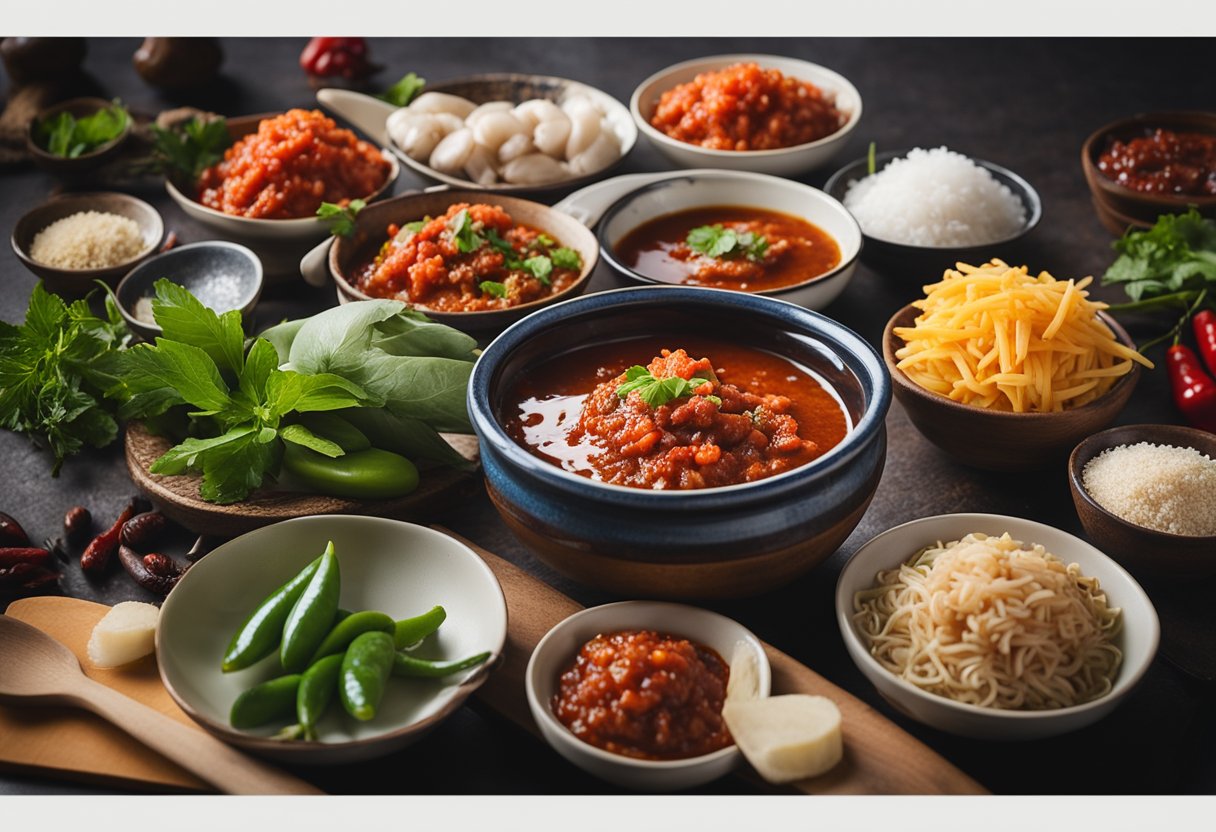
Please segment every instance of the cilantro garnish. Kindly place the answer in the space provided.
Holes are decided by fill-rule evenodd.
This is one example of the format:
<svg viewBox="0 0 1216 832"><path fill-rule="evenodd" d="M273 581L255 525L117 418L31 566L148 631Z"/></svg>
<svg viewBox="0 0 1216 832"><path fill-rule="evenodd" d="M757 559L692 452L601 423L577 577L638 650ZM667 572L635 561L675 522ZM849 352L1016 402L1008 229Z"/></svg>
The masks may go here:
<svg viewBox="0 0 1216 832"><path fill-rule="evenodd" d="M716 258L728 258L742 255L754 261L762 260L768 248L768 243L765 237L749 232L737 232L720 224L701 226L690 230L685 241L690 248L703 255Z"/></svg>
<svg viewBox="0 0 1216 832"><path fill-rule="evenodd" d="M220 117L209 121L196 118L173 130L167 130L154 125L150 128L154 136L155 152L161 164L167 171L187 178L190 182L194 182L204 170L221 160L225 149L233 142L224 118Z"/></svg>
<svg viewBox="0 0 1216 832"><path fill-rule="evenodd" d="M485 294L498 298L503 298L507 297L507 288L504 283L492 281L482 281L479 285L480 290Z"/></svg>
<svg viewBox="0 0 1216 832"><path fill-rule="evenodd" d="M549 278L553 268L553 264L549 257L543 255L539 255L524 260L521 267L544 285L548 286L552 283Z"/></svg>
<svg viewBox="0 0 1216 832"><path fill-rule="evenodd" d="M459 212L449 221L448 226L452 233L452 238L457 250L463 253L468 253L476 250L486 243L486 239L476 232L472 218L467 209Z"/></svg>
<svg viewBox="0 0 1216 832"><path fill-rule="evenodd" d="M351 201L345 206L326 202L322 202L316 213L318 217L325 219L333 219L331 226L331 233L335 236L350 237L354 235L356 216L366 205L364 200L356 199Z"/></svg>
<svg viewBox="0 0 1216 832"><path fill-rule="evenodd" d="M549 256L554 267L563 269L580 270L582 265L580 256L576 250L565 247L550 250Z"/></svg>
<svg viewBox="0 0 1216 832"><path fill-rule="evenodd" d="M617 388L617 395L624 399L631 392L637 391L645 403L651 407L658 407L676 399L691 395L694 390L711 381L704 378L683 379L677 376L661 379L655 377L646 367L635 365L627 370L625 375L626 381ZM707 397L716 404L720 404L720 399L715 396Z"/></svg>
<svg viewBox="0 0 1216 832"><path fill-rule="evenodd" d="M419 94L426 84L426 79L411 71L377 97L398 107L404 107Z"/></svg>

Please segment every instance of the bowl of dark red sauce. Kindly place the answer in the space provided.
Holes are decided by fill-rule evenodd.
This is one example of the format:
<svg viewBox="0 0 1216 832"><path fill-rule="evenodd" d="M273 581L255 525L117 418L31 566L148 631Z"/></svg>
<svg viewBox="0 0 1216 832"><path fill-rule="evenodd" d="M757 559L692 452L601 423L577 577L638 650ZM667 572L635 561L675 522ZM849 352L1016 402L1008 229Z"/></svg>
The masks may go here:
<svg viewBox="0 0 1216 832"><path fill-rule="evenodd" d="M768 591L809 570L833 552L858 523L875 490L885 461L886 439L883 420L891 399L890 377L874 349L851 330L819 314L773 298L716 289L658 286L605 292L551 305L513 325L486 348L472 372L468 402L492 501L512 531L552 567L584 583L638 597L679 598L736 597Z"/></svg>
<svg viewBox="0 0 1216 832"><path fill-rule="evenodd" d="M1130 226L1150 228L1161 214L1185 213L1192 204L1205 216L1216 217L1216 113L1195 111L1139 114L1104 126L1089 136L1082 148L1082 167L1100 220L1112 233L1121 234Z"/></svg>

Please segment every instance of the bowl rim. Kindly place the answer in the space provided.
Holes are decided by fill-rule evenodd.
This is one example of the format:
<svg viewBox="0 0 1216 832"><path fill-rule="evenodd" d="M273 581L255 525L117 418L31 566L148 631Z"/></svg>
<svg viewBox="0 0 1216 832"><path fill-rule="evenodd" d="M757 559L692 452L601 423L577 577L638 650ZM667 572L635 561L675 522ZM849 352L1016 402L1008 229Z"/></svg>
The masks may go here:
<svg viewBox="0 0 1216 832"><path fill-rule="evenodd" d="M910 302L896 311L884 327L882 335L882 348L883 358L893 385L914 394L919 398L960 412L973 414L979 418L988 418L1007 421L1011 423L1028 419L1042 420L1092 412L1107 404L1109 397L1122 392L1124 387L1138 382L1142 369L1140 364L1133 362L1131 370L1118 378L1113 386L1099 397L1079 407L1060 411L1032 411L1018 412L988 409L962 403L924 388L912 381L897 364L892 346L895 336L893 330L897 319L911 311L920 311ZM1135 345L1127 331L1107 312L1099 310L1096 315L1109 326L1121 343L1134 349Z"/></svg>
<svg viewBox="0 0 1216 832"><path fill-rule="evenodd" d="M600 258L601 250L597 236L584 226L593 245L592 255L584 265L580 276L561 292L522 304L501 309L455 311L433 310L424 305L402 300L408 308L422 312L438 321L459 319L468 322L491 319L506 314L526 314L580 294L592 277ZM466 197L472 201L484 201L489 193L494 194L488 198L518 200L543 209L546 216L558 214L582 225L577 219L546 204L528 199L516 193L490 192L485 189L451 189L410 191L380 202L371 208L391 205L398 207L410 202L439 195L457 202ZM338 266L339 239L335 238L327 253L326 262L329 273L341 293L347 292L359 300L384 300L369 295L350 282Z"/></svg>
<svg viewBox="0 0 1216 832"><path fill-rule="evenodd" d="M825 66L797 58L765 53L725 53L682 61L659 70L644 79L635 89L630 98L629 109L640 131L653 141L667 146L688 150L709 158L753 159L758 160L778 158L821 147L846 138L860 122L864 103L858 90L845 76ZM754 62L763 65L766 60L798 64L803 69L808 68L829 78L837 87L830 91L850 93L858 103L843 125L836 131L819 139L787 147L757 150L725 150L709 148L675 139L653 127L641 112L640 105L642 94L677 72L703 66L705 70L727 67L737 63ZM794 76L798 80L821 86L805 78Z"/></svg>
<svg viewBox="0 0 1216 832"><path fill-rule="evenodd" d="M149 322L136 318L133 310L129 310L121 300L123 287L136 272L165 256L171 255L175 252L200 249L226 249L235 251L245 256L253 265L255 278L253 291L248 300L236 309L244 313L247 308L257 303L264 287L264 269L260 258L246 246L228 240L205 240L176 246L166 251L155 254L144 262L133 268L122 278L114 289L115 302L121 315L129 327L137 330L141 328L159 334L163 332L163 328L154 322Z"/></svg>
<svg viewBox="0 0 1216 832"><path fill-rule="evenodd" d="M1015 194L1024 207L1029 205L1028 216L1021 230L1013 234L996 240L979 243L960 245L939 245L923 246L887 239L862 231L864 238L884 245L906 249L913 252L937 253L982 249L1009 244L1024 237L1037 227L1042 218L1043 210L1042 200L1036 189L1024 178L1010 169L987 160L951 150L965 156L972 162L992 174L1001 174L1016 185ZM868 165L868 156L853 160L835 171L825 182L822 190L844 205L843 198L848 189L848 177L853 175L853 169ZM876 173L881 172L892 160L905 158L910 151L915 149L930 150L944 145L933 148L916 147L875 153ZM843 189L838 197L832 192Z"/></svg>
<svg viewBox="0 0 1216 832"><path fill-rule="evenodd" d="M63 157L52 153L37 142L34 135L36 125L43 121L46 117L86 105L97 105L97 112L118 102L126 110L125 106L116 100L108 100L98 96L77 96L43 108L30 121L26 129L27 146L36 156L49 161L70 166L74 163L84 163L94 161L118 147L131 133L134 120L129 111L126 125L117 136L88 152L75 157Z"/></svg>
<svg viewBox="0 0 1216 832"><path fill-rule="evenodd" d="M516 195L566 190L597 181L619 166L636 145L639 134L632 118L620 120L633 128L622 144L619 157L604 168L579 176L535 185L500 182L486 186L439 171L421 161L411 158L386 135L387 148L402 162L420 175L456 188L505 195ZM444 92L459 85L494 83L506 81L525 80L536 83L550 83L555 86L572 85L576 88L589 89L615 102L624 114L629 115L629 108L614 96L599 88L580 80L545 74L520 72L500 72L469 75L428 83L418 95L428 92Z"/></svg>
<svg viewBox="0 0 1216 832"><path fill-rule="evenodd" d="M1173 209L1183 209L1189 206L1208 207L1216 205L1216 195L1191 195L1143 192L1121 185L1107 176L1098 169L1095 159L1099 152L1102 140L1116 133L1136 127L1149 127L1168 128L1168 122L1181 119L1209 120L1212 126L1205 132L1216 136L1216 112L1201 110L1167 110L1142 112L1111 121L1091 133L1083 142L1081 148L1081 160L1083 172L1095 195L1098 191L1141 203L1146 206L1157 206L1168 213Z"/></svg>
<svg viewBox="0 0 1216 832"><path fill-rule="evenodd" d="M979 512L959 512L917 518L892 527L870 538L851 555L838 576L834 593L837 623L847 650L855 665L867 676L867 669L885 675L901 694L927 704L956 710L960 713L1011 723L1049 719L1063 719L1101 708L1122 698L1137 685L1152 665L1160 644L1160 620L1149 595L1128 571L1111 556L1079 537L1056 527L1026 518ZM859 569L859 557L864 551L885 538L895 536L915 527L947 519L974 524L1015 522L1030 525L1036 532L1044 530L1065 536L1069 543L1088 550L1102 560L1126 585L1127 594L1136 597L1150 614L1135 626L1143 627L1149 640L1145 659L1135 669L1121 661L1119 677L1106 694L1083 703L1058 709L1024 710L990 708L961 702L920 689L880 665L873 657L853 624L851 613L853 598L844 598L846 578ZM1120 610L1126 610L1126 604L1120 603ZM874 579L872 575L867 583L872 586ZM893 563L883 568L891 568L898 564ZM1127 628L1126 617L1121 628ZM1061 561L1069 559L1056 555Z"/></svg>
<svg viewBox="0 0 1216 832"><path fill-rule="evenodd" d="M864 236L856 219L839 201L826 192L800 182L770 175L746 171L736 171L743 176L722 176L718 172L695 175L676 175L641 185L620 197L605 209L595 224L595 235L604 260L613 268L623 274L646 284L695 286L695 284L673 283L652 278L626 265L616 256L614 247L606 237L609 222L634 201L651 191L665 188L676 182L685 181L696 187L699 182L708 181L749 180L754 184L767 188L786 188L800 193L810 199L817 200L839 214L857 233L857 245L851 256L845 259L840 241L830 234L842 251L841 261L828 271L794 284L754 291L735 289L728 290L747 294L778 297L803 290L817 283L826 282L854 268L864 247ZM694 206L663 214L655 215L635 226L627 234L649 222L698 207ZM805 216L790 215L813 225Z"/></svg>
<svg viewBox="0 0 1216 832"><path fill-rule="evenodd" d="M140 198L126 193L114 191L73 191L54 195L23 214L17 220L10 235L10 242L14 252L24 265L33 270L39 269L66 277L95 278L131 269L157 250L164 238L165 228L163 217L155 207ZM153 242L145 247L134 257L110 266L88 269L73 269L54 266L35 260L18 241L17 232L20 225L53 205L76 202L82 206L75 213L98 209L94 203L100 199L117 199L134 205L149 216L149 230L153 232ZM40 231L45 229L45 225L29 237L31 242Z"/></svg>
<svg viewBox="0 0 1216 832"><path fill-rule="evenodd" d="M1122 533L1143 535L1159 538L1163 544L1193 546L1207 544L1216 545L1216 535L1183 535L1138 525L1120 517L1097 502L1084 486L1084 467L1080 462L1080 457L1093 450L1087 463L1114 447L1145 442L1157 445L1171 445L1179 447L1167 439L1141 438L1131 441L1112 445L1113 433L1134 430L1152 435L1163 429L1171 433L1177 432L1185 436L1216 438L1211 434L1189 426L1141 423L1111 427L1082 439L1071 452L1068 461L1069 482L1074 494L1084 501L1086 505L1096 510L1105 521L1110 522ZM1210 455L1194 445L1187 445L1205 455Z"/></svg>
<svg viewBox="0 0 1216 832"><path fill-rule="evenodd" d="M553 645L561 634L576 627L580 620L609 609L611 615L641 608L663 608L674 612L694 610L697 615L717 619L737 631L739 639L749 644L758 658L757 669L759 674L760 698L771 696L771 664L760 638L733 618L705 608L674 602L639 600L626 600L585 608L569 615L550 628L533 649L525 669L525 694L534 717L540 713L547 724L575 747L594 759L622 767L657 773L709 765L742 754L735 742L709 753L686 758L663 760L636 758L608 751L579 738L554 716L548 704L539 699L534 678L538 673L538 658L545 651L556 650ZM703 640L690 633L669 633L704 645ZM600 628L602 632L629 630L628 626L617 629ZM731 657L722 657L729 667ZM555 745L546 734L546 742Z"/></svg>
<svg viewBox="0 0 1216 832"><path fill-rule="evenodd" d="M502 601L503 617L503 638L492 648L490 657L457 686L447 702L436 712L420 720L369 737L333 742L314 740L294 740L288 743L268 737L249 734L216 721L200 712L174 688L165 669L166 663L160 660L164 606L170 603L187 576L183 575L164 600L155 633L155 648L158 676L173 701L196 723L210 733L236 746L286 757L323 750L343 750L377 745L427 730L441 722L457 710L472 693L485 682L491 672L503 659L508 627L508 610L501 584L488 565L464 542L430 527L391 518L368 515L333 514L292 518L255 529L225 542L220 546L228 546L243 538L286 523L315 522L337 518L410 526L423 531L426 535L443 537L457 545L473 564L489 578L489 584L496 588Z"/></svg>
<svg viewBox="0 0 1216 832"><path fill-rule="evenodd" d="M492 340L477 359L471 375L466 402L475 431L482 443L489 442L519 470L560 491L574 490L591 498L632 507L654 507L655 503L690 509L717 509L721 500L733 497L759 501L798 488L804 479L827 473L847 464L884 430L892 393L890 375L874 347L846 326L822 314L781 299L716 288L648 285L614 289L558 302L517 321ZM842 348L830 350L856 378L863 395L868 383L874 384L861 417L839 443L822 456L780 474L750 482L705 488L656 490L612 484L575 474L533 455L511 438L497 420L488 392L496 369L489 366L550 326L560 325L581 312L592 314L605 307L620 313L633 307L665 302L677 306L692 303L737 310L746 306L750 312L813 332L815 338L833 342Z"/></svg>

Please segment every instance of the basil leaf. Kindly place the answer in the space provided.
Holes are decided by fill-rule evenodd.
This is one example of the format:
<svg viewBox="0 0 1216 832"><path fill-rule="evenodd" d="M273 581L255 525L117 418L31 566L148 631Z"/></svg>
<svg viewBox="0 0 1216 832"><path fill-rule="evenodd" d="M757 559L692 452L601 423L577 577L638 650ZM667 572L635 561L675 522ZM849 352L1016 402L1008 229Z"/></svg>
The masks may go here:
<svg viewBox="0 0 1216 832"><path fill-rule="evenodd" d="M167 451L152 464L149 469L151 473L165 475L175 475L182 474L191 469L201 467L199 457L204 453L229 443L236 442L253 434L255 430L251 425L231 430L219 436L203 439L193 437L189 438Z"/></svg>
<svg viewBox="0 0 1216 832"><path fill-rule="evenodd" d="M232 310L219 315L196 299L188 290L162 277L153 284L157 295L152 302L153 315L165 339L191 345L204 351L219 368L229 370L235 375L240 375L244 362L244 335L240 311Z"/></svg>
<svg viewBox="0 0 1216 832"><path fill-rule="evenodd" d="M139 384L146 390L166 388L176 391L182 401L204 410L223 411L230 401L228 391L213 360L201 348L159 337L155 346L141 344L126 351L124 362L131 377L130 383Z"/></svg>
<svg viewBox="0 0 1216 832"><path fill-rule="evenodd" d="M367 205L363 199L353 199L345 206L327 202L322 202L315 213L318 217L324 219L331 219L330 229L332 236L352 237L355 231L357 214Z"/></svg>
<svg viewBox="0 0 1216 832"><path fill-rule="evenodd" d="M362 389L342 377L327 373L307 375L292 371L274 370L266 381L266 400L269 413L275 417L280 417L291 411L301 412L335 410L364 404L368 400Z"/></svg>
<svg viewBox="0 0 1216 832"><path fill-rule="evenodd" d="M203 476L199 494L204 500L218 504L229 504L246 499L252 491L261 485L267 473L276 467L281 451L280 443L260 443L256 434L252 433L242 439L222 445L204 455L202 460Z"/></svg>
<svg viewBox="0 0 1216 832"><path fill-rule="evenodd" d="M257 338L250 349L239 378L239 390L253 403L261 403L266 397L266 387L268 379L279 363L279 356L273 345L265 339Z"/></svg>
<svg viewBox="0 0 1216 832"><path fill-rule="evenodd" d="M397 315L374 324L375 333L371 340L370 345L396 356L443 357L461 360L471 360L476 357L477 343L475 339L451 327L432 321L424 314L416 310L404 309Z"/></svg>
<svg viewBox="0 0 1216 832"><path fill-rule="evenodd" d="M284 440L308 448L331 458L341 457L346 453L341 446L332 441L316 435L304 425L297 423L283 426L277 434Z"/></svg>

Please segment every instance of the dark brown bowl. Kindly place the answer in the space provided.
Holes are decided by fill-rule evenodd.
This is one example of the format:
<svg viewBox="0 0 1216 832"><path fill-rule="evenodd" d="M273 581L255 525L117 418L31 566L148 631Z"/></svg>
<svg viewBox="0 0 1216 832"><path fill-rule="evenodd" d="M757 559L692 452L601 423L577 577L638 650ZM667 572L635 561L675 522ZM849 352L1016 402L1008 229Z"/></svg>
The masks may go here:
<svg viewBox="0 0 1216 832"><path fill-rule="evenodd" d="M1128 425L1109 429L1088 437L1077 445L1069 459L1069 484L1075 506L1086 534L1095 545L1138 576L1185 578L1210 578L1216 575L1216 536L1185 536L1149 529L1126 521L1099 505L1083 487L1082 477L1085 466L1094 458L1109 448L1143 442L1193 448L1216 460L1216 434L1192 428L1172 425Z"/></svg>
<svg viewBox="0 0 1216 832"><path fill-rule="evenodd" d="M149 204L132 196L115 192L66 193L51 199L28 212L17 221L11 236L12 249L25 266L42 280L47 290L67 298L81 297L96 287L94 281L101 279L113 288L124 275L157 250L164 235L164 225L159 213ZM31 258L29 252L34 237L53 222L76 213L91 210L129 217L139 225L146 246L136 257L113 266L97 269L63 269L41 263Z"/></svg>
<svg viewBox="0 0 1216 832"><path fill-rule="evenodd" d="M461 312L437 312L422 306L417 307L433 320L475 335L497 332L538 309L582 294L586 288L599 257L599 247L594 235L578 220L545 205L516 197L488 193L483 190L469 191L452 190L430 193L411 193L366 207L358 214L354 236L336 238L329 250L328 269L337 287L340 302L372 299L355 286L353 273L359 263L366 262L385 241L389 223L402 224L429 216L441 216L454 202L487 203L500 206L517 222L539 229L579 253L583 264L582 271L574 283L561 292L518 306L500 310ZM301 268L313 268L307 257Z"/></svg>
<svg viewBox="0 0 1216 832"><path fill-rule="evenodd" d="M1018 413L991 410L960 403L916 385L898 368L895 353L903 344L893 332L894 327L911 327L920 311L911 304L900 309L887 323L883 336L883 356L892 378L893 395L903 406L909 418L924 437L961 463L977 468L996 471L1026 471L1040 469L1064 460L1079 440L1110 425L1129 400L1139 378L1141 367L1137 364L1104 395L1076 409L1045 413ZM1109 315L1098 313L1124 345L1135 347L1130 337Z"/></svg>
<svg viewBox="0 0 1216 832"><path fill-rule="evenodd" d="M88 172L113 159L120 151L122 145L131 131L131 123L129 119L125 128L117 137L88 153L72 158L62 157L51 153L37 142L35 136L37 125L65 111L79 119L111 106L112 101L93 97L85 97L68 100L44 109L31 121L27 130L26 145L36 165L50 173L60 176L73 176Z"/></svg>
<svg viewBox="0 0 1216 832"><path fill-rule="evenodd" d="M1127 228L1124 219L1142 227L1150 227L1162 214L1185 213L1192 204L1205 216L1216 217L1216 196L1178 195L1140 192L1120 185L1097 169L1097 160L1111 139L1127 140L1147 135L1157 128L1216 135L1216 113L1196 111L1192 112L1167 112L1139 114L1107 124L1090 135L1082 145L1081 162L1083 171L1103 224L1114 233L1121 233Z"/></svg>

